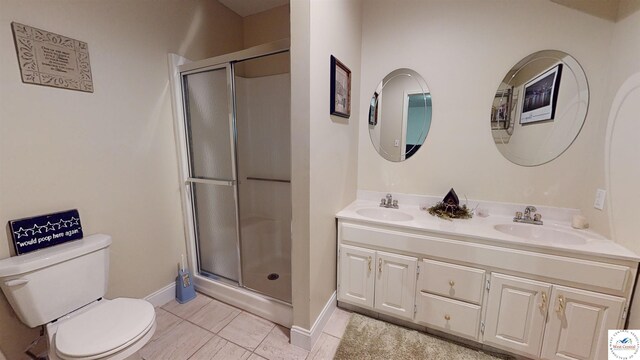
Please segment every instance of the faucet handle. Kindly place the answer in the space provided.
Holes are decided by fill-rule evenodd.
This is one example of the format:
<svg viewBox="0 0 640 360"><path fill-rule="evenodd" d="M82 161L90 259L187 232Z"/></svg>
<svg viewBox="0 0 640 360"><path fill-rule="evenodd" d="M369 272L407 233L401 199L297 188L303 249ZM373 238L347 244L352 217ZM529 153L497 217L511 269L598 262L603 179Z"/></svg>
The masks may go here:
<svg viewBox="0 0 640 360"><path fill-rule="evenodd" d="M518 219L522 219L523 215L523 213L519 211L518 210L515 214L515 218Z"/></svg>
<svg viewBox="0 0 640 360"><path fill-rule="evenodd" d="M398 200L393 200L392 205L393 208L398 208Z"/></svg>
<svg viewBox="0 0 640 360"><path fill-rule="evenodd" d="M534 216L534 221L541 221L541 219L542 215L538 213L535 213Z"/></svg>
<svg viewBox="0 0 640 360"><path fill-rule="evenodd" d="M380 202L380 205L378 206L382 207L386 207L386 202L385 198L382 198Z"/></svg>

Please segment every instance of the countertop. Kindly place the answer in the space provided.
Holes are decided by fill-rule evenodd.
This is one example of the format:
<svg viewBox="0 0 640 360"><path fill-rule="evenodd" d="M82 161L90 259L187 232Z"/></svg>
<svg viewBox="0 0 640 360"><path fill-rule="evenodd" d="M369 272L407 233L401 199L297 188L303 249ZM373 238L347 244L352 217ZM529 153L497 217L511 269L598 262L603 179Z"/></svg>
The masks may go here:
<svg viewBox="0 0 640 360"><path fill-rule="evenodd" d="M349 220L392 227L400 229L423 231L428 234L450 236L470 241L476 240L500 246L546 250L571 254L579 254L596 257L640 262L640 256L628 249L588 229L582 230L573 229L565 217L560 216L550 219L543 219L544 225L535 225L521 224L525 226L538 227L581 236L586 239L586 243L582 244L563 243L562 241L531 240L504 233L495 229L495 225L503 224L510 225L515 224L512 216L507 216L504 211L492 211L488 217L480 217L476 215L470 219L460 219L446 220L431 215L415 202L401 202L398 209L387 209L391 211L399 211L413 216L413 220L403 221L388 221L369 218L358 214L357 210L365 208L379 208L379 202L368 199L358 199L336 214L337 219Z"/></svg>

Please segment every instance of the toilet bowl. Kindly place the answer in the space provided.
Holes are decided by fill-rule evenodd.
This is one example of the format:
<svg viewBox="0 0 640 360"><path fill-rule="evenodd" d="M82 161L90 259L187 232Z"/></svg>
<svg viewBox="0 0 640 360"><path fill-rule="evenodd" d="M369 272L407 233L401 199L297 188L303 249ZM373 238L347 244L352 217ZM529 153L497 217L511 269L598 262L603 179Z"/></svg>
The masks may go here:
<svg viewBox="0 0 640 360"><path fill-rule="evenodd" d="M104 299L108 277L109 251L111 236L96 234L81 239L23 255L0 260L0 286L12 307L22 322L30 327L45 326L49 348L48 355L51 360L107 359L112 360L122 360L132 355L146 344L154 334L156 328L155 309L149 302L140 299L118 298L111 300Z"/></svg>
<svg viewBox="0 0 640 360"><path fill-rule="evenodd" d="M66 359L124 359L133 354L146 344L153 335L156 327L154 307L149 303L138 299L119 298L112 300L103 300L97 301L52 323L47 324L46 329L49 345L49 360Z"/></svg>

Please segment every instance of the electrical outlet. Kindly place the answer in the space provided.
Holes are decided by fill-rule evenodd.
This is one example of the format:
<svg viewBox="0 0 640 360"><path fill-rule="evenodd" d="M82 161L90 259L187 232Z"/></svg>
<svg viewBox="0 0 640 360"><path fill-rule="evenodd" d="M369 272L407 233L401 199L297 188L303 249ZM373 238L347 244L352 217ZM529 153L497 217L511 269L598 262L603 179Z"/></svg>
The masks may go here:
<svg viewBox="0 0 640 360"><path fill-rule="evenodd" d="M601 189L597 189L594 204L594 208L601 210L603 210L605 202L606 192L605 190Z"/></svg>
<svg viewBox="0 0 640 360"><path fill-rule="evenodd" d="M397 138L394 142L394 146L397 147L399 147L399 141Z"/></svg>

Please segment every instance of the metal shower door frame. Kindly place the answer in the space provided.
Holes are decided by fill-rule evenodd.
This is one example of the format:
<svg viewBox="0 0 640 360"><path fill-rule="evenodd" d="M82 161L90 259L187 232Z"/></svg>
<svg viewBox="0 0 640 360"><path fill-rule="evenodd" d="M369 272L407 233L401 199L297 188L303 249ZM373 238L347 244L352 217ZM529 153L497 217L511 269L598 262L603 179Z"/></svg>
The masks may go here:
<svg viewBox="0 0 640 360"><path fill-rule="evenodd" d="M235 86L232 62L227 62L190 71L180 72L182 95L183 104L188 104L188 96L185 85L187 76L202 73L224 69L226 70L227 90L227 105L229 124L229 141L231 161L231 171L232 179L208 179L198 178L193 176L193 170L191 149L190 142L189 119L188 106L183 106L183 116L184 122L187 157L189 173L185 183L191 204L190 215L192 219L194 230L198 228L198 220L196 213L194 188L192 184L202 184L218 186L229 186L233 187L236 234L235 245L236 251L238 278L237 285L243 288L240 224L238 177L237 170L237 139L235 93ZM226 282L236 283L235 281L215 274L203 273L200 264L200 245L198 231L194 231L197 263L199 274L214 278Z"/></svg>
<svg viewBox="0 0 640 360"><path fill-rule="evenodd" d="M187 245L187 250L196 259L192 259L198 269L197 274L215 280L235 285L246 290L243 281L241 247L242 243L240 223L240 212L237 164L237 141L235 83L234 64L238 62L286 52L290 52L290 40L287 38L224 55L183 64L176 67L179 75L183 121L181 121L184 132L182 136L184 154L182 158L187 164L188 173L181 172L185 187L185 194L188 198L184 203L191 208L186 210L186 216L190 217L190 223L184 224L193 228L186 230L187 239L195 248L195 254ZM232 159L232 173L234 178L230 180L216 179L202 179L192 177L191 150L189 144L188 118L187 111L187 97L185 89L185 77L192 74L201 73L226 67L227 75L227 88L231 155ZM206 272L202 273L200 267L200 255L198 234L196 230L198 226L195 211L194 187L190 185L199 183L213 185L234 186L235 217L237 238L236 243L236 255L238 259L238 283L221 276L213 276ZM261 295L279 303L283 303L282 301L263 294Z"/></svg>

